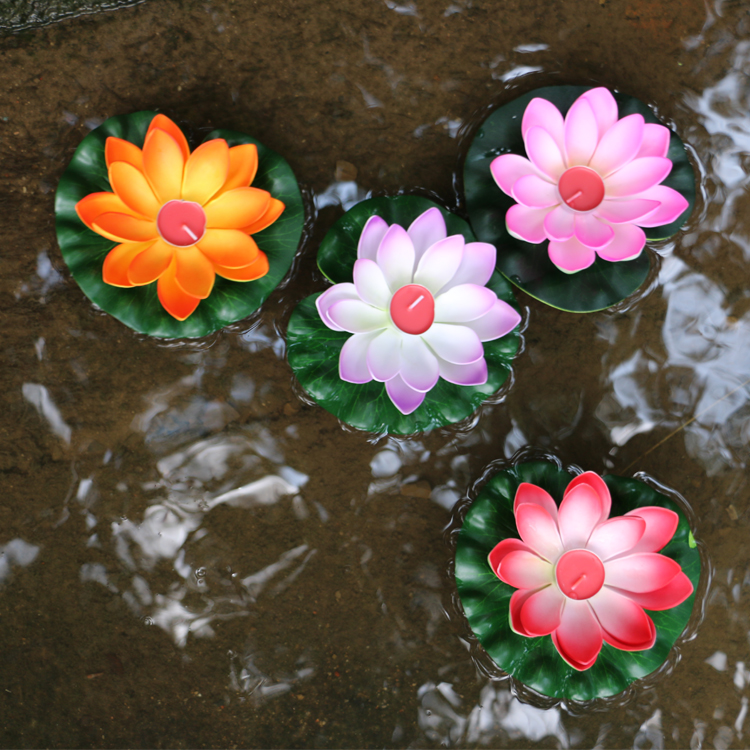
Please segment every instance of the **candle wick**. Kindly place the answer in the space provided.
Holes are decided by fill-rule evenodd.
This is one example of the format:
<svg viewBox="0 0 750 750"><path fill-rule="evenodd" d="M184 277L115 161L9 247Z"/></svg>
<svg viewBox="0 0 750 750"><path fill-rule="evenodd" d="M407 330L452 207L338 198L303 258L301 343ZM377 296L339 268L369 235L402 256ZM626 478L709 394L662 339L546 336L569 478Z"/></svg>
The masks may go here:
<svg viewBox="0 0 750 750"><path fill-rule="evenodd" d="M424 295L420 295L412 304L408 306L408 310L412 310L415 306L425 298Z"/></svg>
<svg viewBox="0 0 750 750"><path fill-rule="evenodd" d="M586 578L586 574L582 574L573 584L571 587L571 591L574 591L579 584Z"/></svg>
<svg viewBox="0 0 750 750"><path fill-rule="evenodd" d="M197 241L198 237L186 224L182 224L182 228L190 237L193 241Z"/></svg>
<svg viewBox="0 0 750 750"><path fill-rule="evenodd" d="M566 201L568 205L572 205L572 204L576 199L582 195L582 191L580 190L570 197Z"/></svg>

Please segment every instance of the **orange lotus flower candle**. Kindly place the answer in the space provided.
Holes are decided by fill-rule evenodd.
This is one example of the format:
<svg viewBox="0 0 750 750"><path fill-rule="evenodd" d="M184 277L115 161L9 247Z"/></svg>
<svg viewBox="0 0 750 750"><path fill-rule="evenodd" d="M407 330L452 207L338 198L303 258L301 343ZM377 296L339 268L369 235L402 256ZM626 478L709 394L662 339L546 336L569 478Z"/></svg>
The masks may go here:
<svg viewBox="0 0 750 750"><path fill-rule="evenodd" d="M191 154L186 138L177 125L161 113L150 122L142 149L123 139L108 136L104 150L111 191L88 194L75 205L76 212L86 226L101 236L118 243L108 254L103 265L102 276L105 283L118 287L142 286L156 282L159 301L166 311L179 321L185 320L194 312L200 301L211 294L216 274L233 281L245 282L261 278L269 271L268 259L251 236L271 225L284 211L285 205L266 191L251 187L258 165L257 147L253 144L242 144L230 148L225 140L219 138L205 142Z"/></svg>

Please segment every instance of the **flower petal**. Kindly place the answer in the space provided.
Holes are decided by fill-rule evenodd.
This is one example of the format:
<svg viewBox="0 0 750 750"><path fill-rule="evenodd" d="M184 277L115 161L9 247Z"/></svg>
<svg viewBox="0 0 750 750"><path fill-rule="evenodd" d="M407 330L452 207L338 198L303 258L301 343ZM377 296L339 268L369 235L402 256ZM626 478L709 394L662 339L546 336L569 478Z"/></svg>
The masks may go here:
<svg viewBox="0 0 750 750"><path fill-rule="evenodd" d="M542 178L542 173L526 158L516 154L504 154L495 158L490 165L490 170L492 175L499 188L508 195L512 196L513 192L513 188L517 181L523 177L533 175Z"/></svg>
<svg viewBox="0 0 750 750"><path fill-rule="evenodd" d="M666 556L655 553L639 553L604 562L605 576L605 584L614 587L630 592L639 593L647 593L664 587L677 575L681 572L681 567L677 562Z"/></svg>
<svg viewBox="0 0 750 750"><path fill-rule="evenodd" d="M161 206L143 172L127 162L115 161L109 167L109 180L115 192L131 210L143 217L155 220Z"/></svg>
<svg viewBox="0 0 750 750"><path fill-rule="evenodd" d="M148 131L143 150L143 156L144 172L159 202L163 204L170 200L180 199L185 159L180 146L173 136L158 128Z"/></svg>
<svg viewBox="0 0 750 750"><path fill-rule="evenodd" d="M379 330L367 333L356 334L347 339L342 348L339 360L339 375L341 379L347 382L360 384L370 382L373 378L367 366L367 354L371 341L380 334Z"/></svg>
<svg viewBox="0 0 750 750"><path fill-rule="evenodd" d="M603 641L601 627L587 601L566 600L560 625L552 634L553 643L563 659L575 669L581 671L587 669L593 665L601 650Z"/></svg>
<svg viewBox="0 0 750 750"><path fill-rule="evenodd" d="M128 278L131 284L137 286L149 284L162 276L172 264L176 249L159 239L149 246L146 250L135 257L128 269Z"/></svg>
<svg viewBox="0 0 750 750"><path fill-rule="evenodd" d="M666 157L669 149L671 134L667 127L653 123L646 123L644 126L643 137L640 148L635 158L650 156Z"/></svg>
<svg viewBox="0 0 750 750"><path fill-rule="evenodd" d="M227 142L220 138L208 141L200 145L190 156L185 165L182 189L182 200L191 201L204 205L225 185L229 171L229 148Z"/></svg>
<svg viewBox="0 0 750 750"><path fill-rule="evenodd" d="M523 482L517 487L514 503L514 514L520 505L525 504L537 505L545 510L557 524L558 518L558 507L553 498L542 488L530 483Z"/></svg>
<svg viewBox="0 0 750 750"><path fill-rule="evenodd" d="M386 391L389 397L396 407L402 414L406 415L410 414L420 406L425 397L424 393L416 390L407 385L399 375L397 375L386 383Z"/></svg>
<svg viewBox="0 0 750 750"><path fill-rule="evenodd" d="M565 164L562 152L559 146L547 130L539 126L534 126L527 131L524 138L527 153L531 162L545 175L556 183L565 169Z"/></svg>
<svg viewBox="0 0 750 750"><path fill-rule="evenodd" d="M613 127L618 120L618 109L616 101L610 91L604 87L597 87L584 93L581 97L585 99L591 104L592 110L597 121L598 131L598 141L600 141L604 134Z"/></svg>
<svg viewBox="0 0 750 750"><path fill-rule="evenodd" d="M331 287L321 294L316 300L316 306L321 317L326 326L333 330L340 331L344 330L333 321L328 313L329 309L338 302L344 300L358 300L359 296L353 283L340 283Z"/></svg>
<svg viewBox="0 0 750 750"><path fill-rule="evenodd" d="M512 594L509 605L510 615L510 624L513 631L521 635L528 637L532 637L530 633L526 632L525 628L520 619L520 611L527 600L536 592L532 590L517 590Z"/></svg>
<svg viewBox="0 0 750 750"><path fill-rule="evenodd" d="M391 291L393 293L403 286L412 282L415 255L412 240L402 226L395 224L387 230L382 239L377 250L376 262L381 269ZM364 235L367 225L362 234Z"/></svg>
<svg viewBox="0 0 750 750"><path fill-rule="evenodd" d="M561 113L556 106L549 101L540 97L535 97L528 103L523 116L521 126L522 136L524 140L529 130L534 127L541 127L549 133L562 153L564 146L564 121Z"/></svg>
<svg viewBox="0 0 750 750"><path fill-rule="evenodd" d="M645 524L645 530L637 544L632 548L631 553L658 552L670 542L679 524L679 518L675 512L665 508L654 506L647 506L625 513L626 517L632 516L642 519Z"/></svg>
<svg viewBox="0 0 750 750"><path fill-rule="evenodd" d="M344 300L335 303L328 308L328 317L343 330L353 333L362 333L388 327L389 320L387 312L373 307L358 299L352 300Z"/></svg>
<svg viewBox="0 0 750 750"><path fill-rule="evenodd" d="M600 476L594 472L588 471L574 477L568 485L563 495L563 499L578 486L582 484L587 485L599 495L602 510L600 520L602 523L607 520L611 511L611 495L608 486Z"/></svg>
<svg viewBox="0 0 750 750"><path fill-rule="evenodd" d="M379 216L373 215L367 221L360 235L357 254L357 258L365 258L376 261L378 248L389 227L386 221Z"/></svg>
<svg viewBox="0 0 750 750"><path fill-rule="evenodd" d="M650 592L642 593L636 593L615 588L611 589L632 600L640 606L653 611L662 611L677 606L683 602L692 594L694 589L691 582L684 572L680 572L665 586Z"/></svg>
<svg viewBox="0 0 750 750"><path fill-rule="evenodd" d="M502 300L496 300L491 309L481 317L465 324L474 331L482 342L492 340L503 337L515 329L521 323L521 315L507 303Z"/></svg>
<svg viewBox="0 0 750 750"><path fill-rule="evenodd" d="M444 380L458 385L469 386L482 385L486 383L488 378L488 370L486 360L482 358L472 363L465 365L450 363L438 357L439 374Z"/></svg>
<svg viewBox="0 0 750 750"><path fill-rule="evenodd" d="M604 640L617 648L629 651L642 650L650 648L654 645L656 637L656 629L651 619L640 606L630 599L605 586L588 600L592 609L602 628Z"/></svg>
<svg viewBox="0 0 750 750"><path fill-rule="evenodd" d="M558 628L561 623L565 602L565 597L556 586L549 585L534 593L524 602L519 614L520 620L526 632L532 636L542 636L549 635ZM547 564L551 572L553 566ZM508 558L502 563L504 567Z"/></svg>
<svg viewBox="0 0 750 750"><path fill-rule="evenodd" d="M104 261L102 271L102 277L104 282L114 286L127 288L133 286L128 277L128 268L135 257L149 248L155 241L148 241L139 243L124 243L116 246L109 252Z"/></svg>
<svg viewBox="0 0 750 750"><path fill-rule="evenodd" d="M593 264L596 258L596 254L594 250L584 245L575 237L571 238L563 242L550 241L548 248L548 254L552 263L565 273L574 273L584 269Z"/></svg>
<svg viewBox="0 0 750 750"><path fill-rule="evenodd" d="M628 198L618 198L606 199L594 210L593 215L600 219L613 224L629 223L646 216L659 207L660 203L655 200L650 200L634 197Z"/></svg>
<svg viewBox="0 0 750 750"><path fill-rule="evenodd" d="M146 135L147 140L149 135L154 129L159 129L166 132L176 141L180 148L183 157L183 161L186 162L190 154L190 149L184 134L180 128L169 118L162 114L157 114L151 122Z"/></svg>
<svg viewBox="0 0 750 750"><path fill-rule="evenodd" d="M533 551L525 550L516 550L508 553L499 564L496 573L501 580L515 588L524 589L535 589L552 584L554 580L552 563L536 555ZM558 603L562 605L562 600Z"/></svg>
<svg viewBox="0 0 750 750"><path fill-rule="evenodd" d="M112 137L107 137L105 144L105 162L108 168L113 162L120 161L128 163L143 172L143 157L142 150L137 146L123 139Z"/></svg>
<svg viewBox="0 0 750 750"><path fill-rule="evenodd" d="M258 160L257 145L250 143L246 144L242 144L229 148L229 167L226 179L220 190L222 193L238 187L247 187L251 185L256 174L258 165Z"/></svg>
<svg viewBox="0 0 750 750"><path fill-rule="evenodd" d="M271 196L267 191L249 187L234 189L223 193L208 203L204 208L206 215L206 226L210 228L241 229L255 222L263 216L269 207Z"/></svg>
<svg viewBox="0 0 750 750"><path fill-rule="evenodd" d="M417 265L414 275L414 283L423 285L434 295L438 294L444 286L452 280L461 264L465 245L465 241L462 235L452 235L431 245L425 252Z"/></svg>
<svg viewBox="0 0 750 750"><path fill-rule="evenodd" d="M382 309L388 309L392 295L382 271L376 262L366 258L355 260L353 272L354 285L361 299L369 304Z"/></svg>
<svg viewBox="0 0 750 750"><path fill-rule="evenodd" d="M267 256L264 252L259 251L257 257L248 265L237 268L230 268L216 264L213 265L215 273L229 280L241 282L253 281L266 275L269 271L270 267Z"/></svg>
<svg viewBox="0 0 750 750"><path fill-rule="evenodd" d="M249 225L240 230L247 234L255 234L265 229L276 221L284 211L286 206L283 202L271 197L268 208L258 219Z"/></svg>
<svg viewBox="0 0 750 750"><path fill-rule="evenodd" d="M75 207L76 212L81 220L87 227L93 231L97 231L94 227L94 221L101 215L107 213L128 214L133 215L132 210L118 196L113 193L107 192L100 192L87 195L78 202Z"/></svg>
<svg viewBox="0 0 750 750"><path fill-rule="evenodd" d="M385 382L396 376L401 368L402 338L400 334L390 329L384 329L371 342L367 352L367 367L373 378L378 381Z"/></svg>
<svg viewBox="0 0 750 750"><path fill-rule="evenodd" d="M414 246L415 256L415 262L418 263L425 251L432 245L441 240L445 239L447 235L447 231L444 217L438 208L434 207L429 209L416 218L408 228L407 233L410 237Z"/></svg>
<svg viewBox="0 0 750 750"><path fill-rule="evenodd" d="M528 503L520 503L515 511L517 528L522 539L533 551L550 562L556 561L563 550L563 546L560 537L557 522L545 508L540 505Z"/></svg>
<svg viewBox="0 0 750 750"><path fill-rule="evenodd" d="M638 225L645 227L661 226L674 222L689 206L688 201L677 191L665 185L657 185L638 195L637 199L643 199L659 201L661 205L652 213L638 220Z"/></svg>
<svg viewBox="0 0 750 750"><path fill-rule="evenodd" d="M488 563L497 576L497 571L503 559L512 552L521 550L531 552L527 545L519 539L511 538L507 538L500 541L493 549L488 556Z"/></svg>
<svg viewBox="0 0 750 750"><path fill-rule="evenodd" d="M110 239L120 242L140 242L158 239L158 234L155 221L135 217L131 214L113 213L102 213L93 222L94 231Z"/></svg>
<svg viewBox="0 0 750 750"><path fill-rule="evenodd" d="M659 183L667 177L672 168L672 163L670 159L659 157L642 157L632 161L605 179L605 194L607 198L631 196L645 191Z"/></svg>
<svg viewBox="0 0 750 750"><path fill-rule="evenodd" d="M525 206L533 208L544 208L558 205L562 202L556 185L535 175L528 175L522 177L515 182L512 191L512 197L519 203Z"/></svg>
<svg viewBox="0 0 750 750"><path fill-rule="evenodd" d="M451 280L442 288L441 293L445 293L450 289L462 284L475 284L483 287L490 279L495 269L496 261L496 247L488 243L474 242L465 244L461 262L458 269Z"/></svg>
<svg viewBox="0 0 750 750"><path fill-rule="evenodd" d="M641 228L633 224L621 224L619 225L612 225L614 236L611 242L603 248L596 250L596 253L605 260L612 261L623 261L630 260L638 256L644 248L646 240L645 234Z"/></svg>
<svg viewBox="0 0 750 750"><path fill-rule="evenodd" d="M175 280L182 290L191 296L204 299L210 295L215 281L215 273L211 261L195 246L179 249L175 254L176 266Z"/></svg>
<svg viewBox="0 0 750 750"><path fill-rule="evenodd" d="M600 521L602 506L599 495L593 488L586 484L579 484L570 491L566 493L560 505L558 523L563 544L566 549L585 548L589 537Z"/></svg>
<svg viewBox="0 0 750 750"><path fill-rule="evenodd" d="M491 310L497 300L497 295L487 287L470 284L465 284L454 287L435 298L435 323L464 323L475 320L483 316Z"/></svg>
<svg viewBox="0 0 750 750"><path fill-rule="evenodd" d="M546 235L549 239L562 242L573 237L575 229L575 213L565 206L560 205L550 210L544 220L544 228Z"/></svg>
<svg viewBox="0 0 750 750"><path fill-rule="evenodd" d="M426 392L432 389L438 381L440 374L438 360L425 343L418 336L412 337L404 337L404 342L401 352L401 366L400 375L406 384L417 391Z"/></svg>
<svg viewBox="0 0 750 750"><path fill-rule="evenodd" d="M608 560L618 555L625 553L631 554L646 530L646 522L634 516L629 518L624 516L610 519L598 525L594 530L588 540L586 548L595 553L604 561Z"/></svg>
<svg viewBox="0 0 750 750"><path fill-rule="evenodd" d="M506 212L506 225L509 233L514 237L535 244L543 242L547 237L544 227L544 221L549 212L548 208L536 209L526 207L516 203Z"/></svg>
<svg viewBox="0 0 750 750"><path fill-rule="evenodd" d="M613 125L608 131L604 133L590 161L591 168L595 170L606 180L615 172L634 160L642 143L644 127L644 120L641 114L632 114L623 118Z"/></svg>
<svg viewBox="0 0 750 750"><path fill-rule="evenodd" d="M614 238L614 231L611 226L598 218L592 214L578 214L574 217L575 229L575 235L582 244L597 249L605 246Z"/></svg>
<svg viewBox="0 0 750 750"><path fill-rule="evenodd" d="M229 268L239 268L247 265L257 258L259 251L257 245L253 239L239 230L231 229L208 229L203 237L197 244L198 249L213 263Z"/></svg>
<svg viewBox="0 0 750 750"><path fill-rule="evenodd" d="M459 325L434 323L421 337L432 349L438 356L447 361L456 364L469 364L483 358L484 352L481 342L476 334L469 328Z"/></svg>
<svg viewBox="0 0 750 750"><path fill-rule="evenodd" d="M165 310L176 319L182 321L191 315L200 303L200 299L188 295L180 288L175 279L176 263L172 261L165 272L159 278L157 287L158 297Z"/></svg>
<svg viewBox="0 0 750 750"><path fill-rule="evenodd" d="M565 152L567 167L588 165L597 145L598 137L598 127L591 104L586 98L579 97L573 104L567 112L564 123Z"/></svg>

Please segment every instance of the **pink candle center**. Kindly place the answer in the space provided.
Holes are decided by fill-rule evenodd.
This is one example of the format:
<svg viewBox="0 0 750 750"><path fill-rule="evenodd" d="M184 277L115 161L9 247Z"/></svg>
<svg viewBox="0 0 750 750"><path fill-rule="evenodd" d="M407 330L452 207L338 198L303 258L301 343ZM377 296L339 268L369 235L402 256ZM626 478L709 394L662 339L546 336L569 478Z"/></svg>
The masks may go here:
<svg viewBox="0 0 750 750"><path fill-rule="evenodd" d="M192 201L170 200L162 206L157 216L156 223L159 234L164 241L171 245L178 247L189 247L202 239L206 229L206 215L201 205Z"/></svg>
<svg viewBox="0 0 750 750"><path fill-rule="evenodd" d="M410 284L401 288L393 295L390 305L390 315L393 322L401 331L414 335L418 335L428 331L434 320L434 299L429 290L420 285Z"/></svg>
<svg viewBox="0 0 750 750"><path fill-rule="evenodd" d="M598 206L604 198L605 189L603 180L595 170L582 166L576 166L568 169L562 174L558 184L558 189L562 199L568 207L574 210L583 212L592 210Z"/></svg>
<svg viewBox="0 0 750 750"><path fill-rule="evenodd" d="M605 575L603 564L597 555L587 550L578 549L566 552L559 558L555 570L557 584L564 595L572 599L579 600L590 598L602 588Z"/></svg>

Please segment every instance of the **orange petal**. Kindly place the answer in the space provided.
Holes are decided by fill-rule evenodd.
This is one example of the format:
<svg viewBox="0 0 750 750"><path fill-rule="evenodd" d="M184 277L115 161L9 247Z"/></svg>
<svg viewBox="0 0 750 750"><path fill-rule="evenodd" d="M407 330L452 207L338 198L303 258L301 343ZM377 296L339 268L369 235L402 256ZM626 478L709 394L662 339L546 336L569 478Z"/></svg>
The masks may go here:
<svg viewBox="0 0 750 750"><path fill-rule="evenodd" d="M198 249L214 264L230 268L240 268L254 261L259 251L257 245L253 239L239 230L229 229L208 229L204 237L197 244Z"/></svg>
<svg viewBox="0 0 750 750"><path fill-rule="evenodd" d="M183 157L184 163L188 160L190 153L190 149L186 139L180 128L169 118L162 114L157 114L151 122L146 135L148 139L148 134L155 129L159 129L164 131L173 137L180 147Z"/></svg>
<svg viewBox="0 0 750 750"><path fill-rule="evenodd" d="M157 287L158 297L165 310L176 319L182 321L189 317L199 304L200 299L187 294L180 288L175 279L176 269L176 261L173 260L159 279Z"/></svg>
<svg viewBox="0 0 750 750"><path fill-rule="evenodd" d="M148 181L142 172L127 162L115 161L109 166L109 180L116 194L134 211L144 217L155 220L161 205L157 200Z"/></svg>
<svg viewBox="0 0 750 750"><path fill-rule="evenodd" d="M266 228L275 222L279 217L285 208L285 204L275 198L271 198L270 205L264 214L252 224L242 229L242 231L248 234L254 234Z"/></svg>
<svg viewBox="0 0 750 750"><path fill-rule="evenodd" d="M207 227L214 228L240 229L258 220L266 211L271 199L269 192L250 187L244 187L234 189L220 195L204 207L207 219Z"/></svg>
<svg viewBox="0 0 750 750"><path fill-rule="evenodd" d="M160 240L158 240L145 251L135 257L128 270L128 278L132 285L143 285L151 283L161 276L168 268L175 253L175 248Z"/></svg>
<svg viewBox="0 0 750 750"><path fill-rule="evenodd" d="M122 161L130 164L142 171L143 169L143 157L141 149L128 141L114 137L108 137L105 143L105 160L108 167L116 161Z"/></svg>
<svg viewBox="0 0 750 750"><path fill-rule="evenodd" d="M175 253L176 267L176 282L185 293L200 299L205 299L210 295L215 279L215 275L211 261L195 246L181 249Z"/></svg>
<svg viewBox="0 0 750 750"><path fill-rule="evenodd" d="M230 162L228 175L226 181L221 189L222 193L238 187L246 187L251 185L257 171L258 163L258 159L257 148L255 144L242 144L229 149L229 154Z"/></svg>
<svg viewBox="0 0 750 750"><path fill-rule="evenodd" d="M115 193L104 192L88 194L76 204L75 208L78 215L82 222L93 231L97 231L93 225L94 221L100 216L105 213L115 213L132 214L131 210Z"/></svg>
<svg viewBox="0 0 750 750"><path fill-rule="evenodd" d="M155 221L136 217L131 214L117 213L101 213L93 222L93 230L109 239L120 242L140 242L157 239L158 235Z"/></svg>
<svg viewBox="0 0 750 750"><path fill-rule="evenodd" d="M103 281L108 284L119 287L132 287L133 285L128 276L128 268L135 257L149 248L154 242L146 242L142 243L125 243L118 245L109 252L105 259L103 266Z"/></svg>
<svg viewBox="0 0 750 750"><path fill-rule="evenodd" d="M229 148L226 141L222 139L216 139L207 142L198 147L189 158L186 164L182 189L182 200L193 201L203 205L208 202L226 181L230 163L229 156Z"/></svg>
<svg viewBox="0 0 750 750"><path fill-rule="evenodd" d="M244 267L235 269L214 265L214 269L216 273L225 278L236 281L251 281L260 278L268 273L269 269L269 265L267 257L261 250L255 261Z"/></svg>
<svg viewBox="0 0 750 750"><path fill-rule="evenodd" d="M161 203L180 198L185 161L179 144L171 135L160 129L153 129L147 135L143 151L144 169L145 174L158 199Z"/></svg>

